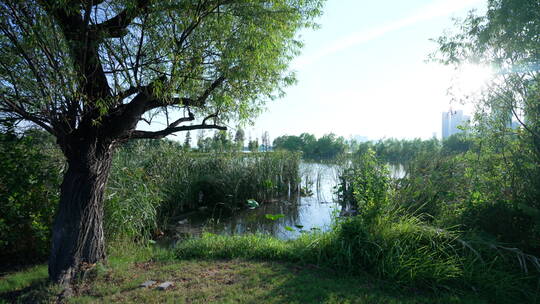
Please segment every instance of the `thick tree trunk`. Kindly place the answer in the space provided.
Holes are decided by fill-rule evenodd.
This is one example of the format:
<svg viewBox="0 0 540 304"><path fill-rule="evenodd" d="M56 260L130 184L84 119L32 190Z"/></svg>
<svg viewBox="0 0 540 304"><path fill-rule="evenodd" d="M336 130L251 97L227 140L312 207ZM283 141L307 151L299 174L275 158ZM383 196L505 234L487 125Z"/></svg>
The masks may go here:
<svg viewBox="0 0 540 304"><path fill-rule="evenodd" d="M108 177L112 160L112 145L96 144L97 140L90 144L81 143L75 144L68 149L72 153L66 153L68 160L68 168L63 180L59 205L52 232L52 246L49 261L49 276L52 281L67 286L75 280L80 272L106 258L103 225L103 203L105 187Z"/></svg>

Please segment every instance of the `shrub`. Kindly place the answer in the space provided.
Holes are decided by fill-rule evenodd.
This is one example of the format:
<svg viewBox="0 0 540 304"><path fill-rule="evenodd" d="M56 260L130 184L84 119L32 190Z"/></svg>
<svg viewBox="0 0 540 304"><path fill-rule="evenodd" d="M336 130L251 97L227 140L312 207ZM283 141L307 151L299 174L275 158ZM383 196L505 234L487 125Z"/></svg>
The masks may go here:
<svg viewBox="0 0 540 304"><path fill-rule="evenodd" d="M343 172L340 178L340 184L338 187L338 197L345 202L350 204L367 217L374 217L378 212L379 208L387 202L389 187L390 183L388 167L375 157L375 153L372 149L368 148L364 153L360 153L356 155Z"/></svg>
<svg viewBox="0 0 540 304"><path fill-rule="evenodd" d="M392 200L411 214L422 217L423 220L431 222L444 216L445 211L451 211L449 207L455 207L462 204L470 195L470 179L466 177L467 165L460 156L445 156L438 153L434 154L419 154L416 158L411 161L407 167L407 176L401 179L396 182L396 191L393 192Z"/></svg>
<svg viewBox="0 0 540 304"><path fill-rule="evenodd" d="M0 187L0 248L0 259L17 263L43 259L48 254L50 239L50 230L58 201L61 172L63 162L59 151L55 149L52 140L45 133L35 130L31 130L19 137L12 132L0 133Z"/></svg>

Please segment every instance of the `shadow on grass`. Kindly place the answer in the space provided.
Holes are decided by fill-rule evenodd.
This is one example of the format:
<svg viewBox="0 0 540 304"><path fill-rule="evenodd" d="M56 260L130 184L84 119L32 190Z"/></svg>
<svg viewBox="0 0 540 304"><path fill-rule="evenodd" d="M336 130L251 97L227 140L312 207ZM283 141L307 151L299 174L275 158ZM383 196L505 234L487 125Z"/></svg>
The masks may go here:
<svg viewBox="0 0 540 304"><path fill-rule="evenodd" d="M277 267L273 267L276 271L279 279L273 283L269 291L253 301L261 303L378 303L486 303L473 295L459 295L447 293L436 293L428 291L400 289L390 282L381 281L366 274L353 276L339 273L332 270L309 265L305 266L299 266L292 264L283 264ZM260 280L275 280L276 276L270 275Z"/></svg>
<svg viewBox="0 0 540 304"><path fill-rule="evenodd" d="M6 291L0 291L0 303L41 303L46 302L50 300L49 286L50 286L48 279L39 279L37 280L33 280L29 285L24 288Z"/></svg>
<svg viewBox="0 0 540 304"><path fill-rule="evenodd" d="M237 259L189 259L184 260L129 262L117 263L99 273L96 277L79 285L75 296L69 302L78 303L98 302L105 303L288 303L455 303L487 303L474 295L460 295L453 293L438 293L415 290L402 290L391 283L379 280L369 275L345 275L334 270L311 265L301 265L287 262L261 261ZM44 269L36 268L35 270L6 277L0 280L0 303L44 303L54 302L59 291L49 284ZM165 291L160 291L153 288L138 288L139 284L150 279L158 282L171 281L175 286Z"/></svg>
<svg viewBox="0 0 540 304"><path fill-rule="evenodd" d="M314 265L299 265L292 263L237 260L218 260L206 259L193 261L190 267L187 261L181 262L185 270L197 264L196 272L188 274L189 270L180 275L185 278L191 276L194 280L189 279L187 285L177 281L177 292L170 292L168 300L174 298L180 302L193 303L223 302L246 303L487 303L473 294L437 293L428 291L400 289L392 283L379 280L367 274L361 275L346 275L330 269L318 267ZM223 269L220 271L207 270L216 267ZM212 273L211 277L206 275Z"/></svg>

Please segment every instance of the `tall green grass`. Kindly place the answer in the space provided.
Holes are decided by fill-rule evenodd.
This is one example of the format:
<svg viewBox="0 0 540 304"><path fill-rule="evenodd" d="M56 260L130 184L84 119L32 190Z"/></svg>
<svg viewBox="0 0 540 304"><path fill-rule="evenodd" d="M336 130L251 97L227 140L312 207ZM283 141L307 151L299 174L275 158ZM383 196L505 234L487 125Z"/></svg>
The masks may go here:
<svg viewBox="0 0 540 304"><path fill-rule="evenodd" d="M226 236L206 234L201 238L189 239L178 244L176 250L179 258L237 258L281 260L318 264L351 273L359 273L368 271L382 278L391 279L399 284L433 288L463 277L464 270L462 260L456 245L456 236L449 232L436 230L423 226L414 218L403 219L396 222L390 222L385 219L379 219L376 224L366 225L358 216L343 221L337 225L333 231L324 233L305 234L296 240L284 241L265 235Z"/></svg>
<svg viewBox="0 0 540 304"><path fill-rule="evenodd" d="M494 244L478 243L468 240L462 240L456 233L427 226L414 216L400 216L396 210L393 216L380 217L368 223L360 217L349 218L337 224L333 231L322 233L304 234L299 239L285 241L266 235L257 234L238 236L229 236L205 234L200 238L188 239L178 244L175 250L178 259L231 259L238 258L256 260L272 260L317 265L330 268L350 274L359 274L367 272L404 288L436 291L440 290L456 292L477 292L497 303L533 303L539 297L535 286L538 282L538 272L535 268L533 259L520 261L528 265L530 271L526 274L520 266L519 252L503 251Z"/></svg>
<svg viewBox="0 0 540 304"><path fill-rule="evenodd" d="M108 186L105 206L106 226L109 235L121 235L133 238L149 236L154 230L180 215L187 212L201 209L212 210L222 208L232 211L246 207L246 199L253 199L262 202L296 192L299 182L299 167L300 157L299 153L280 152L258 153L186 153L176 142L164 141L139 141L123 147L116 153Z"/></svg>

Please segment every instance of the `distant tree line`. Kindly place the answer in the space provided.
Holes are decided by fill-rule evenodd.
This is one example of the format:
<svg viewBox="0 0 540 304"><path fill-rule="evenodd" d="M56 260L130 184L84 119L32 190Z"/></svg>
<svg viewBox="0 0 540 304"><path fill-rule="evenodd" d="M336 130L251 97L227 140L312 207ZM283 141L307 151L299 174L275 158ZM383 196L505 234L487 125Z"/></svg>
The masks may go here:
<svg viewBox="0 0 540 304"><path fill-rule="evenodd" d="M218 131L213 134L213 136L205 137L204 131L199 131L197 138L196 146L198 152L223 152L242 151L244 148L245 137L245 133L242 128L237 128L236 133L229 133L225 131ZM191 150L191 144L185 143L185 147L189 147L188 150ZM255 152L258 148L258 144L255 150Z"/></svg>
<svg viewBox="0 0 540 304"><path fill-rule="evenodd" d="M324 135L318 139L312 134L307 133L303 133L299 136L285 135L277 137L273 142L273 146L275 150L283 150L303 152L303 158L308 159L315 160L332 159L346 152L348 147L346 141L343 137L338 137L332 133Z"/></svg>
<svg viewBox="0 0 540 304"><path fill-rule="evenodd" d="M377 159L392 164L406 164L419 155L440 152L447 154L454 154L468 151L471 147L472 140L470 136L464 133L456 134L442 141L435 138L424 140L419 138L413 139L397 139L393 138L374 141L359 142L354 140L347 141L342 137L337 137L334 133L327 134L318 139L313 134L303 133L299 136L289 135L278 136L273 142L273 148L276 150L282 150L302 152L305 159L320 160L333 159L345 153L363 153L370 149L375 152Z"/></svg>
<svg viewBox="0 0 540 304"><path fill-rule="evenodd" d="M471 149L473 138L465 133L457 133L441 141L434 137L427 140L423 140L419 138L411 139L397 139L393 138L376 141L368 141L359 143L355 141L349 143L350 150L363 155L369 148L375 152L377 159L392 164L407 164L420 155L428 154L441 153L448 155L465 152Z"/></svg>

